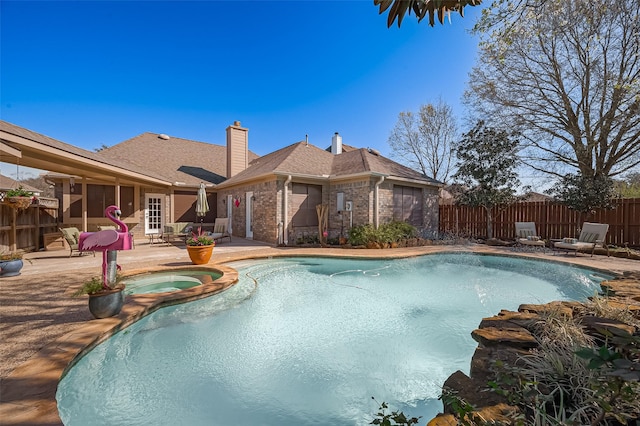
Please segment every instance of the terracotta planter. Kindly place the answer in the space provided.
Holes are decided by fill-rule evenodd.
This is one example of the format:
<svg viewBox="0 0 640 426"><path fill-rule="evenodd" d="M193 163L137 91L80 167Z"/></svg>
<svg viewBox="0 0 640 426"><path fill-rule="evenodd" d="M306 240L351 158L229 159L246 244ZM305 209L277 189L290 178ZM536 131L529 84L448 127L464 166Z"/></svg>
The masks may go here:
<svg viewBox="0 0 640 426"><path fill-rule="evenodd" d="M0 277L8 277L20 275L20 271L23 266L23 261L20 259L15 259L11 260L0 260Z"/></svg>
<svg viewBox="0 0 640 426"><path fill-rule="evenodd" d="M187 250L190 258L193 264L199 265L203 264L207 264L211 258L214 245L210 245L206 246L187 246Z"/></svg>
<svg viewBox="0 0 640 426"><path fill-rule="evenodd" d="M98 319L111 317L120 313L124 303L124 286L113 289L89 295L89 309L93 316Z"/></svg>

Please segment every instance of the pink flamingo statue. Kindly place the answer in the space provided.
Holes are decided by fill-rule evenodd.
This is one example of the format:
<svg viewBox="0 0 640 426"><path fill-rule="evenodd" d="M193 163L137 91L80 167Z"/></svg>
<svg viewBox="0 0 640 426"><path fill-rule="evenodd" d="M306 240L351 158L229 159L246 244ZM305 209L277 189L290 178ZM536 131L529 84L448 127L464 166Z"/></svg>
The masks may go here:
<svg viewBox="0 0 640 426"><path fill-rule="evenodd" d="M117 250L130 250L132 247L132 238L129 232L126 224L119 219L121 212L118 206L112 205L105 209L105 216L115 223L119 228L116 230L104 230L97 232L84 232L79 235L79 251L102 251L103 255L102 272L103 276L103 280L102 284L104 289L111 289L111 284L115 282L116 270L120 270L120 266L116 264L117 258Z"/></svg>

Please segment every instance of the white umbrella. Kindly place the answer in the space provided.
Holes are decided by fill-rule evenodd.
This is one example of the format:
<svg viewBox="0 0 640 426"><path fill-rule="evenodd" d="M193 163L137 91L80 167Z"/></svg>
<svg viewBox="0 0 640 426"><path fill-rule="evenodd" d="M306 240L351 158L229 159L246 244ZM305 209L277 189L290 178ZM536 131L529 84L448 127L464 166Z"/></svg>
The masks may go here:
<svg viewBox="0 0 640 426"><path fill-rule="evenodd" d="M196 206L195 210L196 212L196 216L201 217L205 216L210 209L208 203L207 196L205 188L204 183L201 182L197 194Z"/></svg>

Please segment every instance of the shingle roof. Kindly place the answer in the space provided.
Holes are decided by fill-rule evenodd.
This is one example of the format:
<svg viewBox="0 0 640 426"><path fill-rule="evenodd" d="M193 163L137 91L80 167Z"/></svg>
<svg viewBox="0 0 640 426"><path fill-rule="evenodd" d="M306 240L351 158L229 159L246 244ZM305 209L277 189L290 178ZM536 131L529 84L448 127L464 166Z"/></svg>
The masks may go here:
<svg viewBox="0 0 640 426"><path fill-rule="evenodd" d="M224 146L174 137L168 139L160 138L160 134L147 132L96 153L67 144L6 122L0 121L0 129L73 154L169 182L179 182L187 186L197 186L202 181L226 186L268 175L279 174L288 174L324 177L339 177L363 173L369 173L422 181L428 184L441 184L439 182L378 154L374 150L359 149L343 144L344 151L339 155L334 155L327 151L305 142L298 142L261 157L249 150L249 167L226 181L226 147Z"/></svg>
<svg viewBox="0 0 640 426"><path fill-rule="evenodd" d="M170 182L178 182L188 185L198 185L201 181L218 184L226 179L226 147L222 146L175 137L167 139L160 138L160 134L147 132L113 146L100 151L100 154L110 159L119 161L126 160L162 176ZM258 158L257 154L249 151L249 161Z"/></svg>
<svg viewBox="0 0 640 426"><path fill-rule="evenodd" d="M41 134L13 124L5 121L0 120L0 130L34 141L70 153L80 156L82 156L96 160L96 153L91 152L57 140Z"/></svg>
<svg viewBox="0 0 640 426"><path fill-rule="evenodd" d="M117 161L106 158L99 153L86 150L57 140L47 136L10 123L5 121L0 120L0 130L16 136L36 142L43 145L51 147L64 152L112 166L118 167L125 170L129 170L137 173L157 179L161 177L150 172L146 167L137 167L131 162L126 160Z"/></svg>
<svg viewBox="0 0 640 426"><path fill-rule="evenodd" d="M16 189L21 187L26 190L36 193L40 193L44 191L22 182L17 181L9 177L0 174L0 190Z"/></svg>
<svg viewBox="0 0 640 426"><path fill-rule="evenodd" d="M416 171L379 154L375 151L362 148L355 151L352 151L335 156L333 174L337 176L344 174L356 173L359 171L369 172L386 175L392 177L425 181L426 183L438 185L442 183ZM354 170L362 162L362 170Z"/></svg>
<svg viewBox="0 0 640 426"><path fill-rule="evenodd" d="M359 148L351 146L343 143L342 146L342 152L348 152L359 149ZM330 152L331 152L332 146L330 146L326 148L325 151Z"/></svg>
<svg viewBox="0 0 640 426"><path fill-rule="evenodd" d="M247 169L224 182L224 186L232 185L273 174L310 175L337 178L355 174L366 173L376 174L399 178L417 180L429 184L441 184L439 182L391 160L363 148L351 150L338 155L334 155L327 151L305 142L298 142L252 161Z"/></svg>
<svg viewBox="0 0 640 426"><path fill-rule="evenodd" d="M241 182L276 173L285 174L301 174L322 176L330 174L333 159L333 155L312 145L305 142L298 142L256 159L250 163L248 168L224 182L225 186Z"/></svg>

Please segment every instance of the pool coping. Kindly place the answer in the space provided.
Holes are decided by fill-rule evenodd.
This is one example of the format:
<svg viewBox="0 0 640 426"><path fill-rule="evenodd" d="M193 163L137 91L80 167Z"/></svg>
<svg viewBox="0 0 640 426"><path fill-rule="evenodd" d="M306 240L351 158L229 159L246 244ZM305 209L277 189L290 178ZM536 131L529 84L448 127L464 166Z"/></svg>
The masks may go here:
<svg viewBox="0 0 640 426"><path fill-rule="evenodd" d="M57 411L56 391L58 383L69 368L86 353L98 344L147 315L163 307L187 302L211 296L225 290L236 283L238 278L238 272L225 264L237 261L281 257L322 257L372 259L384 259L407 258L433 254L461 254L466 253L512 257L524 257L534 260L573 265L616 276L621 275L623 271L590 266L582 257L541 258L534 253L512 253L486 246L427 246L408 249L386 249L380 250L336 249L332 250L320 249L266 250L262 253L251 252L230 254L217 259L208 265L158 266L127 271L127 276L152 271L184 269L207 269L222 272L223 276L212 283L170 293L131 294L127 296L127 301L121 313L116 317L90 321L85 325L46 345L35 355L12 371L4 382L11 382L11 387L2 389L0 396L0 416L4 425L55 425L62 424Z"/></svg>

